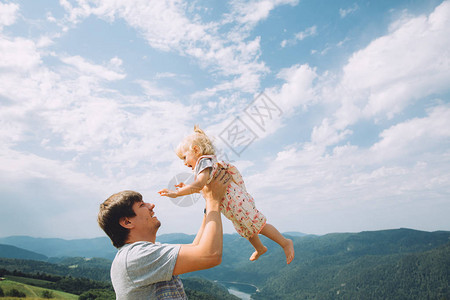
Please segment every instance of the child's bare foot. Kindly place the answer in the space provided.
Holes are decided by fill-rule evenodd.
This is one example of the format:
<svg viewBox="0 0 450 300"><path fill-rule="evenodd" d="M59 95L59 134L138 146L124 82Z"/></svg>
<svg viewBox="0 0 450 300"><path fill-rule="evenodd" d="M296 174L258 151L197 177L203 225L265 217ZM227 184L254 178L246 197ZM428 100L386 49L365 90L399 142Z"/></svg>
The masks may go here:
<svg viewBox="0 0 450 300"><path fill-rule="evenodd" d="M294 258L295 254L294 248L292 240L288 239L287 238L288 243L286 243L286 244L283 248L284 251L286 256L287 264L290 264Z"/></svg>
<svg viewBox="0 0 450 300"><path fill-rule="evenodd" d="M251 256L249 260L251 261L255 261L256 260L263 254L268 251L267 247L264 246L262 249L263 250L256 250Z"/></svg>

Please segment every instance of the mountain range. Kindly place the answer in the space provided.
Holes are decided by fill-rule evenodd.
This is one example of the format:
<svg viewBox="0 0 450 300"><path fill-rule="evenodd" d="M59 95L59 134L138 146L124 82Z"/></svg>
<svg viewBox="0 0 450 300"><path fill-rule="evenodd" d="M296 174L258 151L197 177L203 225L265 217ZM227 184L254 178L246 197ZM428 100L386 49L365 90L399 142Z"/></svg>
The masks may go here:
<svg viewBox="0 0 450 300"><path fill-rule="evenodd" d="M89 239L77 239L69 240L58 238L38 238L27 236L9 236L0 238L0 244L14 246L35 253L32 259L45 261L50 258L65 257L83 257L90 258L95 257L104 258L112 260L118 250L112 244L108 236ZM173 233L169 234L164 234L157 237L157 241L163 243L178 243L183 244L191 243L195 236L181 233ZM295 237L307 236L306 234L298 232L290 232L285 234ZM224 238L233 240L239 237L237 234L225 234ZM10 257L8 256L2 256L0 251L0 257ZM24 257L16 257L19 258L26 258Z"/></svg>
<svg viewBox="0 0 450 300"><path fill-rule="evenodd" d="M6 258L10 258L25 259L43 261L48 260L48 257L44 255L17 247L9 245L6 245L0 244L0 257Z"/></svg>
<svg viewBox="0 0 450 300"><path fill-rule="evenodd" d="M9 237L0 238L0 244L9 245L17 247L40 254L45 256L38 260L46 260L50 257L101 257L111 259L115 256L116 250L112 245L108 237L102 237L90 239L84 239L68 240L56 238L38 238L27 236L11 236Z"/></svg>
<svg viewBox="0 0 450 300"><path fill-rule="evenodd" d="M253 299L450 299L450 231L427 232L403 228L398 229L352 233L336 233L319 236L291 233L296 253L294 261L290 265L286 264L284 253L281 247L265 237L260 238L268 248L268 252L252 263L248 259L253 251L250 242L236 234L225 234L222 264L211 269L185 274L182 278L198 277L214 281L247 283L257 287L259 292L252 294ZM115 250L107 237L89 240L81 240L37 239L29 237L9 237L0 239L0 244L10 243L9 247L19 247L45 255L48 261L39 266L40 273L52 269L50 261L64 267L57 272L70 272L71 276L91 274L98 280L107 280L109 267ZM173 243L190 243L195 236L181 234L161 235L157 241ZM25 261L15 262L11 259L0 259L0 269L28 268ZM105 259L67 258L55 258L54 255L69 256L70 252L80 256L84 253ZM0 246L0 258L8 250L11 256L11 248ZM25 254L35 257L36 253L17 251L23 260Z"/></svg>

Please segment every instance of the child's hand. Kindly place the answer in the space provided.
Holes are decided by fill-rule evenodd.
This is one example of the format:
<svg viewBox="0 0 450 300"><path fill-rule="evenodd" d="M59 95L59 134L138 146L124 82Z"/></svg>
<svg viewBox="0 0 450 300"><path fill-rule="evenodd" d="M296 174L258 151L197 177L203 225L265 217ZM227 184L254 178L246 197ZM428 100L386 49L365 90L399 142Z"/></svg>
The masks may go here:
<svg viewBox="0 0 450 300"><path fill-rule="evenodd" d="M181 188L185 186L186 185L182 182L174 186L177 188Z"/></svg>
<svg viewBox="0 0 450 300"><path fill-rule="evenodd" d="M163 189L158 192L161 196L165 196L173 198L176 198L177 197L177 193L173 191L167 189Z"/></svg>

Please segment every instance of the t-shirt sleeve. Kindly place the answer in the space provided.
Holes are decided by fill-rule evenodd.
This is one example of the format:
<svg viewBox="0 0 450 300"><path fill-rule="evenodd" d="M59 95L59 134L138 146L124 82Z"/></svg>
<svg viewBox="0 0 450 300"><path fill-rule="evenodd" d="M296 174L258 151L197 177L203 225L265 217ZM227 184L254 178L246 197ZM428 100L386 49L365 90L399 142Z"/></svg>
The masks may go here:
<svg viewBox="0 0 450 300"><path fill-rule="evenodd" d="M134 285L141 286L163 281L171 280L180 247L180 245L143 243L130 248L127 255L127 272L130 279Z"/></svg>
<svg viewBox="0 0 450 300"><path fill-rule="evenodd" d="M208 168L213 168L214 164L212 160L213 159L207 158L202 158L198 163L199 165L197 169L196 167L196 176L202 172L204 170Z"/></svg>

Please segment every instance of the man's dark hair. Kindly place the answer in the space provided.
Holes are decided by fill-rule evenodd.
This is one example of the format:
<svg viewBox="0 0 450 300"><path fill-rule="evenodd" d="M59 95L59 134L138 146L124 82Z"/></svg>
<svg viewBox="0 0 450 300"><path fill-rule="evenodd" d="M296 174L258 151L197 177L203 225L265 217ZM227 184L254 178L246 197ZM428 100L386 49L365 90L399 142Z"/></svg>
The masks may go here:
<svg viewBox="0 0 450 300"><path fill-rule="evenodd" d="M116 248L119 248L123 246L128 238L129 230L120 225L119 220L124 217L133 217L136 215L132 208L134 203L142 201L142 196L140 193L132 191L122 191L111 196L100 205L100 210L98 214L98 224L109 237Z"/></svg>

